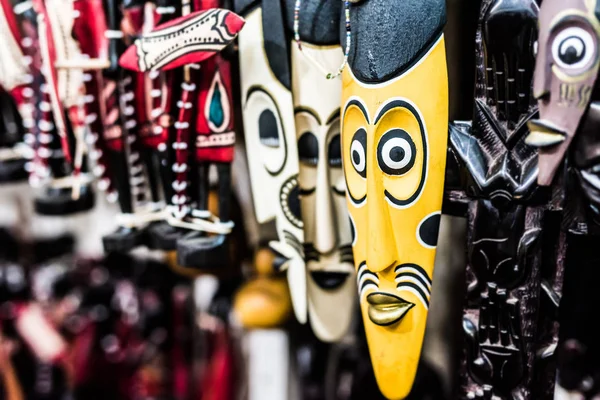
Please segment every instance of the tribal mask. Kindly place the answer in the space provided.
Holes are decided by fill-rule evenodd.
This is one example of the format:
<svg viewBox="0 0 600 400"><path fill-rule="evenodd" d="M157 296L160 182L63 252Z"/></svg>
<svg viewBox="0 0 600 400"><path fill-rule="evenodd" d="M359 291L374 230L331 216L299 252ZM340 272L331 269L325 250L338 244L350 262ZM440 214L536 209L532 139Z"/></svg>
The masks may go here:
<svg viewBox="0 0 600 400"><path fill-rule="evenodd" d="M539 169L538 184L546 186L550 185L557 170L567 150L588 107L599 69L600 3L596 0L547 0L542 3L539 20L540 28L537 50L537 60L534 81L534 95L538 100L541 119L530 121L529 125L531 133L527 140L529 144L539 147Z"/></svg>
<svg viewBox="0 0 600 400"><path fill-rule="evenodd" d="M444 184L448 117L448 89L445 48L442 32L445 21L445 2L440 0L409 0L390 8L385 0L367 0L350 9L353 47L350 52L349 67L343 72L342 119L342 157L347 186L348 206L354 231L353 246L362 314L373 367L380 390L389 399L404 399L411 390L420 356L428 311ZM393 50L387 43L394 43Z"/></svg>
<svg viewBox="0 0 600 400"><path fill-rule="evenodd" d="M300 199L304 229L304 257L307 269L308 317L315 335L323 341L338 341L349 328L354 310L355 288L350 226L345 197L346 190L341 159L340 124L341 78L326 80L325 73L310 60L316 61L329 71L335 71L343 61L343 52L338 43L339 39L338 21L342 2L323 0L304 0L301 5L299 27L302 50L292 41L292 89L299 160L299 177ZM288 1L288 25L293 14L294 1Z"/></svg>
<svg viewBox="0 0 600 400"><path fill-rule="evenodd" d="M286 268L295 315L299 322L305 323L307 318L306 275L302 253L303 229L298 196L298 159L295 134L293 102L291 92L290 71L285 49L290 44L286 42L280 0L263 0L261 5L244 14L243 5L237 4L236 11L244 16L247 24L239 36L239 47L242 105L246 147L256 217L259 223L275 221L279 240L269 243L273 249L288 260L282 267Z"/></svg>

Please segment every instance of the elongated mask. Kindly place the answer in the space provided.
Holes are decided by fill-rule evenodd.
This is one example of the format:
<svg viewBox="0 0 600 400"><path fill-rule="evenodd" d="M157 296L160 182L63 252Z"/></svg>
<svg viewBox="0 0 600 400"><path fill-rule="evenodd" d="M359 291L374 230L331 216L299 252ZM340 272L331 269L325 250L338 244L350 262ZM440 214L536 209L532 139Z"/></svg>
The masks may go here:
<svg viewBox="0 0 600 400"><path fill-rule="evenodd" d="M354 231L353 246L361 310L374 371L380 390L389 399L404 399L411 390L419 361L431 295L433 271L443 192L447 141L448 105L448 90L445 49L442 31L445 21L445 2L440 0L410 0L401 2L391 7L385 0L366 0L351 8L352 45L347 69L343 72L342 113L342 157L347 186L348 207Z"/></svg>

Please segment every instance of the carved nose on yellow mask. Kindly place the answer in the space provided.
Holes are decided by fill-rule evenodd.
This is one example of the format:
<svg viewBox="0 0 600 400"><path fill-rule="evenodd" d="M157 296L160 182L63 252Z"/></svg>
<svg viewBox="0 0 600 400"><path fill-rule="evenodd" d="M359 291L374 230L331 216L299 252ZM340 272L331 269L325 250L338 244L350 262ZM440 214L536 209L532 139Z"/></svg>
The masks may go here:
<svg viewBox="0 0 600 400"><path fill-rule="evenodd" d="M383 196L384 190L382 180L377 171L378 169L374 161L375 157L374 153L367 155L367 198L365 207L367 207L367 214L368 234L366 243L367 247L366 251L367 257L366 263L370 271L377 273L394 267L397 262L395 248L396 250L394 231L391 222L388 206ZM374 143L373 135L368 135L368 149L374 148Z"/></svg>

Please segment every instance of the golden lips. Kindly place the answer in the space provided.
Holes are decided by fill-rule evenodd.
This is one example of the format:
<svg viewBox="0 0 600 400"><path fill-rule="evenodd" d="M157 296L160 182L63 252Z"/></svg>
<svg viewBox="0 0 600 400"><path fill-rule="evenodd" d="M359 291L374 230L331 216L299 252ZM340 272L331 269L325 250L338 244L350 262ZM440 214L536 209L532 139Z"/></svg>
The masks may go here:
<svg viewBox="0 0 600 400"><path fill-rule="evenodd" d="M386 326L391 325L401 320L415 304L407 301L397 296L386 293L376 292L377 293L372 293L367 296L367 301L369 305L368 310L369 319L374 323L380 326Z"/></svg>

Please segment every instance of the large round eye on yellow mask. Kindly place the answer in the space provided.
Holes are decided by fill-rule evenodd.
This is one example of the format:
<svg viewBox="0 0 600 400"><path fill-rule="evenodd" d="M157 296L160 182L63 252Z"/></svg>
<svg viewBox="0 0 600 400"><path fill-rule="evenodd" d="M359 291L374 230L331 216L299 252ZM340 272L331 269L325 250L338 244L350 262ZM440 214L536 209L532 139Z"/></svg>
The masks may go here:
<svg viewBox="0 0 600 400"><path fill-rule="evenodd" d="M407 207L417 200L422 191L427 173L427 149L426 134L422 120L416 107L407 101L396 99L383 108L383 112L376 122L375 134L377 146L376 155L378 168L382 174L383 184L386 197L393 207L402 208Z"/></svg>
<svg viewBox="0 0 600 400"><path fill-rule="evenodd" d="M366 178L366 149L367 145L366 136L366 131L364 128L360 128L353 136L350 148L351 158L351 162L354 169L363 179Z"/></svg>
<svg viewBox="0 0 600 400"><path fill-rule="evenodd" d="M388 175L403 175L409 172L414 166L417 154L416 146L410 135L405 130L397 128L387 132L380 139L377 150L378 165L383 172Z"/></svg>
<svg viewBox="0 0 600 400"><path fill-rule="evenodd" d="M344 173L350 200L356 206L361 205L366 198L366 194L367 186L366 182L367 170L367 133L366 129L368 123L364 106L357 101L353 101L346 107L343 118L342 153Z"/></svg>
<svg viewBox="0 0 600 400"><path fill-rule="evenodd" d="M344 160L343 164L346 178L348 191L350 199L356 207L363 203L366 197L367 153L367 134L365 128L361 127L351 135L348 139L344 139L342 143L342 156Z"/></svg>

